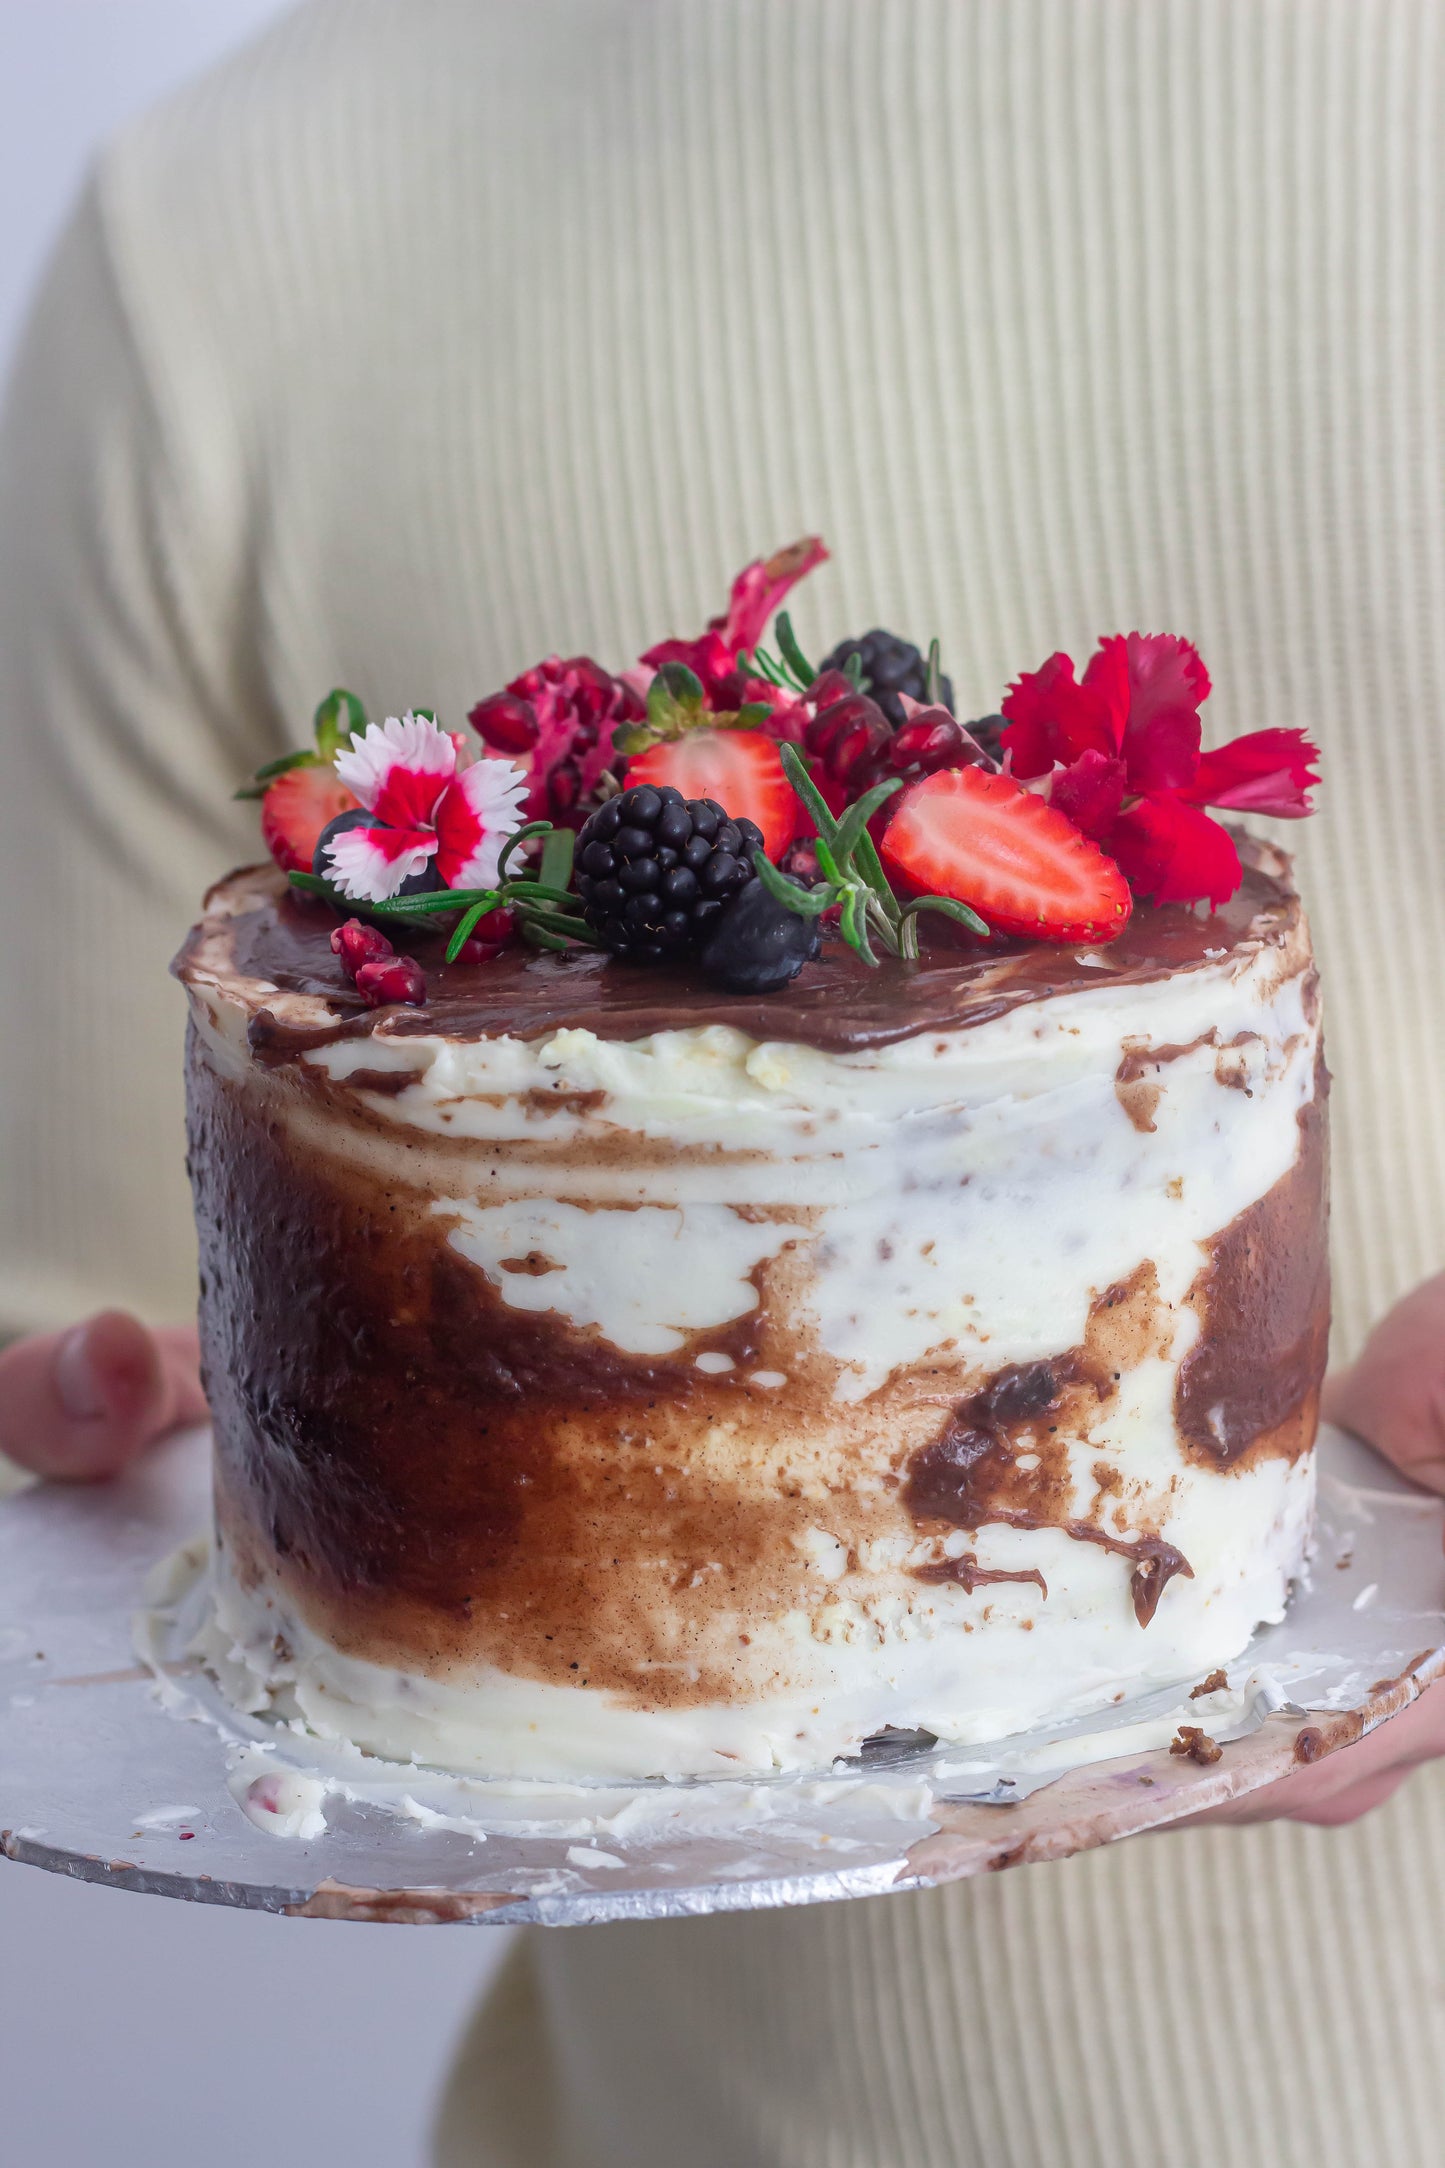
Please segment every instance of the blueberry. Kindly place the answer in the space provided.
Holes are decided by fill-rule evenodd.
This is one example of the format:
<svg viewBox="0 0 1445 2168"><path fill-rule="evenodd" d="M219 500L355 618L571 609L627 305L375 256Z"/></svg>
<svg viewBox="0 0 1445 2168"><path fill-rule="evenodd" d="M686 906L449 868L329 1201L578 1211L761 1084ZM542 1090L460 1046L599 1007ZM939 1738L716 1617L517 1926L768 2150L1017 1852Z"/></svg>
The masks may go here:
<svg viewBox="0 0 1445 2168"><path fill-rule="evenodd" d="M752 879L721 908L700 951L699 961L704 971L727 991L752 994L775 992L791 982L806 963L817 957L821 947L820 920L801 916L775 900L759 881Z"/></svg>

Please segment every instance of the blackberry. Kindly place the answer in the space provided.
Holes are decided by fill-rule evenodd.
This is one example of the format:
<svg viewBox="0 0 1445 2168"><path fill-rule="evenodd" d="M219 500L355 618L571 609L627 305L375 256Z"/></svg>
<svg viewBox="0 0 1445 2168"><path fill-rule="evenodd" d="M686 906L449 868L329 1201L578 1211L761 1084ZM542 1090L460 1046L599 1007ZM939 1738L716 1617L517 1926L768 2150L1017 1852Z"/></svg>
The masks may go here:
<svg viewBox="0 0 1445 2168"><path fill-rule="evenodd" d="M726 990L737 993L772 993L789 983L821 951L821 919L802 916L777 901L758 880L750 881L727 903L709 931L699 954L700 967Z"/></svg>
<svg viewBox="0 0 1445 2168"><path fill-rule="evenodd" d="M640 784L619 793L587 818L578 835L575 882L586 919L610 951L630 961L653 963L687 955L700 946L727 903L755 880L751 853L762 847L762 833L750 819L733 820L714 799L685 799L675 787Z"/></svg>
<svg viewBox="0 0 1445 2168"><path fill-rule="evenodd" d="M829 670L843 671L851 656L858 655L862 674L861 690L870 696L895 730L903 726L906 717L899 697L903 693L922 703L927 697L927 660L915 645L882 628L875 628L861 637L842 640L820 665L820 674ZM953 688L949 678L940 679L941 704L953 712Z"/></svg>
<svg viewBox="0 0 1445 2168"><path fill-rule="evenodd" d="M965 727L991 760L1001 763L1003 758L1001 739L1003 731L1008 727L1007 718L1000 714L994 714L970 721Z"/></svg>

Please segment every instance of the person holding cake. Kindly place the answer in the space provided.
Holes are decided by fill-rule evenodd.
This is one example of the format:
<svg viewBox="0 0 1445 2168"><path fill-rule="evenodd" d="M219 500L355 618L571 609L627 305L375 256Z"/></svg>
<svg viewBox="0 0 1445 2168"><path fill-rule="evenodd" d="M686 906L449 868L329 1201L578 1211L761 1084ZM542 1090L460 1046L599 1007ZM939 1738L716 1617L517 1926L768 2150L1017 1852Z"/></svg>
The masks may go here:
<svg viewBox="0 0 1445 2168"><path fill-rule="evenodd" d="M1422 1483L1445 1492L1445 1207L1429 1052L1445 1029L1430 937L1444 761L1429 698L1441 593L1425 195L1435 48L1410 14L1370 35L1323 9L1285 50L1254 12L1225 4L1144 35L1122 12L854 6L306 8L109 153L59 255L19 367L3 449L5 852L24 1014L5 1089L10 1225L0 1447L54 1477L98 1477L201 1411L177 1167L174 1019L160 975L202 887L257 851L234 788L252 771L272 866L216 887L179 965L192 999L191 1103L228 1636L353 1702L353 1734L386 1750L498 1755L520 1682L514 1768L577 1737L627 1774L823 1759L886 1722L1005 1728L989 1691L1085 1693L1084 1633L1127 1683L1236 1651L1301 1563L1323 1342L1323 1085L1309 941L1278 850L1229 826L1308 810L1318 740L1327 788L1295 841L1322 963L1335 1088L1338 1369L1323 1405ZM1242 2162L1429 2161L1445 2104L1428 1932L1440 1781L1445 1716L1435 1689L1379 1733L1215 1819L1252 1820L920 1897L558 1937L524 1946L458 2067L437 2143L444 2162L1052 2162L1213 2156L1199 2049L1249 2107L1228 2148ZM563 1377L585 1349L606 1405L681 1408L660 1490L602 1601L595 1501L621 1432L587 1429ZM1387 199L1412 336L1359 260L1321 255L1345 156L1351 201ZM645 1573L659 1531L729 1550L734 1653L717 1585L659 1606ZM705 632L646 642L706 609L724 545L778 532L780 511L829 535L748 565ZM418 1654L443 1611L493 1698L456 1716ZM626 1673L676 1634L706 1655L694 1690L641 1709ZM865 1662L829 1625L844 1601L927 1625ZM378 1418L387 1362L407 1360L434 1457ZM521 1490L456 1485L483 1404ZM389 1525L316 1490L307 1457L322 1431ZM365 1256L434 1291L425 1343L386 1345L402 1309ZM796 1510L806 1437L833 1467L836 1534ZM1197 165L1149 122L1187 87L1200 104ZM783 1677L777 1606L817 1621L810 1670ZM1061 648L1133 621L1207 631L1207 655L1176 633L1106 635L1078 673ZM749 1490L695 1457L701 1433L745 1442ZM1040 2087L1017 2031L1044 2012L1055 2085ZM1268 2071L1304 2058L1310 2102L1278 2100ZM959 1196L991 1273L965 1287ZM1037 1211L988 1221L998 1171ZM841 1187L811 1138L832 1121L847 1142ZM1217 188L1208 145L1261 152ZM500 1370L533 1380L525 1420L509 1418ZM1286 261L1295 302L1258 344ZM410 1679L397 1708L371 1692L381 1665ZM560 1627L598 1672L546 1655Z"/></svg>

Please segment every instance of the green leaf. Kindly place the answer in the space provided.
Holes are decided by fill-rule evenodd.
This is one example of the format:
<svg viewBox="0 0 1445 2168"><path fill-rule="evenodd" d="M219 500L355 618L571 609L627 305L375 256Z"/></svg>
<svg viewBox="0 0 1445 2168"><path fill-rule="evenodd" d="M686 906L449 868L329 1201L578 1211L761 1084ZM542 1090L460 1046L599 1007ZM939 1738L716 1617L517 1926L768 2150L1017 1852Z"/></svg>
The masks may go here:
<svg viewBox="0 0 1445 2168"><path fill-rule="evenodd" d="M797 681L799 690L804 690L813 683L816 673L801 650L793 631L790 614L784 610L778 616L774 630L783 661Z"/></svg>
<svg viewBox="0 0 1445 2168"><path fill-rule="evenodd" d="M560 936L566 936L566 940L599 948L602 944L590 925L580 917L553 910L528 907L523 914L523 930L535 925Z"/></svg>
<svg viewBox="0 0 1445 2168"><path fill-rule="evenodd" d="M889 797L897 794L904 786L902 777L896 777L877 784L847 809L839 825L833 844L834 853L844 867L855 851L871 817Z"/></svg>
<svg viewBox="0 0 1445 2168"><path fill-rule="evenodd" d="M925 694L926 703L932 707L941 704L941 653L939 639L935 636L930 643L927 659Z"/></svg>
<svg viewBox="0 0 1445 2168"><path fill-rule="evenodd" d="M512 832L503 845L499 856L498 875L499 882L505 877L508 863L514 850L524 841L536 835L550 833L552 824L544 820L537 820L524 824Z"/></svg>
<svg viewBox="0 0 1445 2168"><path fill-rule="evenodd" d="M912 917L925 910L935 911L954 919L976 933L987 937L990 931L986 922L970 907L953 899L935 895L930 895L911 900L904 908L904 916Z"/></svg>
<svg viewBox="0 0 1445 2168"><path fill-rule="evenodd" d="M795 793L814 820L817 834L826 843L836 836L838 824L812 780L805 763L794 746L784 743L779 748L781 761L789 782Z"/></svg>
<svg viewBox="0 0 1445 2168"><path fill-rule="evenodd" d="M233 801L261 800L265 797L267 786L253 784L236 790L231 795Z"/></svg>
<svg viewBox="0 0 1445 2168"><path fill-rule="evenodd" d="M699 724L704 712L704 691L701 681L687 665L677 661L663 663L654 677L647 696L647 726L653 737L671 741Z"/></svg>
<svg viewBox="0 0 1445 2168"><path fill-rule="evenodd" d="M498 898L494 897L492 901L480 900L469 907L450 937L445 952L445 960L449 963L455 962L462 948L483 916L487 915L497 907Z"/></svg>
<svg viewBox="0 0 1445 2168"><path fill-rule="evenodd" d="M791 692L795 689L778 661L765 649L760 646L755 650L752 658L754 671L781 690Z"/></svg>
<svg viewBox="0 0 1445 2168"><path fill-rule="evenodd" d="M334 688L317 707L314 718L314 731L317 751L316 755L323 764L330 765L338 753L348 745L352 737L363 734L367 726L367 717L361 701L352 693L342 688Z"/></svg>
<svg viewBox="0 0 1445 2168"><path fill-rule="evenodd" d="M285 773L301 767L325 765L322 759L314 750L302 749L285 754L266 763L255 772L254 783L263 785Z"/></svg>
<svg viewBox="0 0 1445 2168"><path fill-rule="evenodd" d="M889 955L897 958L903 954L902 930L905 923L901 918L892 918L879 897L869 889L863 891L865 917L874 934Z"/></svg>
<svg viewBox="0 0 1445 2168"><path fill-rule="evenodd" d="M570 890L575 844L575 832L566 828L553 828L543 844L539 869L539 883L564 894Z"/></svg>
<svg viewBox="0 0 1445 2168"><path fill-rule="evenodd" d="M320 895L344 907L349 902L330 881L309 872L291 871L287 876L289 884L308 893Z"/></svg>
<svg viewBox="0 0 1445 2168"><path fill-rule="evenodd" d="M770 895L786 908L803 917L820 917L836 899L836 891L828 887L806 888L791 879L774 866L762 850L753 853L753 864L759 880Z"/></svg>
<svg viewBox="0 0 1445 2168"><path fill-rule="evenodd" d="M878 898L887 916L895 923L899 920L899 907L871 836L865 830L860 837L854 853L854 864L858 873Z"/></svg>
<svg viewBox="0 0 1445 2168"><path fill-rule="evenodd" d="M844 673L849 679L856 691L861 693L864 689L862 656L855 652L849 655L844 665Z"/></svg>
<svg viewBox="0 0 1445 2168"><path fill-rule="evenodd" d="M772 713L772 709L766 703L758 702L751 702L743 704L736 713L734 727L743 730L756 730L765 726Z"/></svg>
<svg viewBox="0 0 1445 2168"><path fill-rule="evenodd" d="M855 884L849 886L842 900L841 930L845 939L871 968L877 968L879 961L869 939L866 911L864 907L864 891Z"/></svg>
<svg viewBox="0 0 1445 2168"><path fill-rule="evenodd" d="M506 883L504 899L509 906L515 904L546 903L576 907L578 899L570 889L555 888L536 879L524 877Z"/></svg>
<svg viewBox="0 0 1445 2168"><path fill-rule="evenodd" d="M534 946L557 952L566 952L570 944L566 939L548 932L534 920L528 919L523 922L521 929L522 937Z"/></svg>
<svg viewBox="0 0 1445 2168"><path fill-rule="evenodd" d="M497 892L491 889L432 891L366 903L363 907L368 915L418 918L463 910L478 900L493 897Z"/></svg>
<svg viewBox="0 0 1445 2168"><path fill-rule="evenodd" d="M815 839L815 855L819 868L829 882L841 886L847 884L847 878L835 857L832 848L823 838L819 837Z"/></svg>
<svg viewBox="0 0 1445 2168"><path fill-rule="evenodd" d="M905 913L901 916L898 929L899 955L905 962L916 962L919 958L918 923L916 915Z"/></svg>

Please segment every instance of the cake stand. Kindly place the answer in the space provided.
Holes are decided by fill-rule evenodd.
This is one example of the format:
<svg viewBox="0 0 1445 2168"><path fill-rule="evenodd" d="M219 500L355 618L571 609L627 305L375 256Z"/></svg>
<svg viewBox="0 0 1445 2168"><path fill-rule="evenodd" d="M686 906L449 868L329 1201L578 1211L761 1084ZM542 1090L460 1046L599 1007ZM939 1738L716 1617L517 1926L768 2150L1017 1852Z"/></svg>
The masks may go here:
<svg viewBox="0 0 1445 2168"><path fill-rule="evenodd" d="M1237 1798L1347 1744L1404 1709L1445 1667L1445 1577L1441 1504L1411 1489L1356 1441L1334 1432L1322 1439L1321 1509L1312 1567L1283 1624L1261 1630L1220 1691L1191 1699L1189 1683L1125 1702L1105 1714L968 1750L896 1733L872 1742L859 1760L813 1776L621 1785L484 1783L388 1764L228 1710L184 1651L185 1554L162 1601L146 1577L205 1526L209 1441L199 1432L176 1441L118 1483L89 1489L34 1485L0 1502L0 1853L10 1860L132 1890L308 1917L400 1922L580 1923L798 1904L926 1886L1112 1842ZM1169 1750L1189 1724L1202 1760Z"/></svg>

